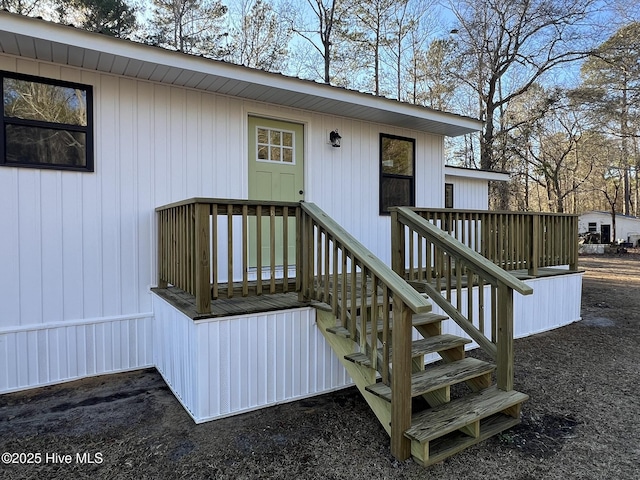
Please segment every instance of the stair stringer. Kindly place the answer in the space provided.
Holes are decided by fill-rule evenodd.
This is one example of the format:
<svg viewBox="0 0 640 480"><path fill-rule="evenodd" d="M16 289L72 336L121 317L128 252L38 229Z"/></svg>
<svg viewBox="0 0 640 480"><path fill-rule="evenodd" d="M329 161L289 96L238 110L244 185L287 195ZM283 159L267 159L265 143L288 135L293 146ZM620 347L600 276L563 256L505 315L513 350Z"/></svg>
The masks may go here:
<svg viewBox="0 0 640 480"><path fill-rule="evenodd" d="M372 410L389 436L391 435L391 404L385 400L365 390L366 386L376 383L376 378L377 372L371 368L359 365L345 359L345 356L354 353L356 345L351 339L340 336L327 331L327 329L335 326L336 318L331 312L316 309L316 321L319 329L326 340L332 348L354 382L361 394Z"/></svg>

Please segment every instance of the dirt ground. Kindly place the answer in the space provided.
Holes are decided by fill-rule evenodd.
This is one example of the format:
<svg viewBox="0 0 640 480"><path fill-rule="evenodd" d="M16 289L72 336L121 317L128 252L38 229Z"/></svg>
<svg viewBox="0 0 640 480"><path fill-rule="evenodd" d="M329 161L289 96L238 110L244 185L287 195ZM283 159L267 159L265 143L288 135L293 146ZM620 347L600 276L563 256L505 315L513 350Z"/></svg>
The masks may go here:
<svg viewBox="0 0 640 480"><path fill-rule="evenodd" d="M398 462L389 454L389 439L355 388L195 426L155 370L99 377L0 397L0 454L14 453L8 464L0 462L0 479L68 479L75 478L120 479L251 479L255 478L308 479L521 479L640 479L640 369L638 365L640 329L640 251L624 255L581 257L581 265L585 270L581 321L560 329L516 341L515 388L531 396L523 409L523 424L425 470L412 461Z"/></svg>

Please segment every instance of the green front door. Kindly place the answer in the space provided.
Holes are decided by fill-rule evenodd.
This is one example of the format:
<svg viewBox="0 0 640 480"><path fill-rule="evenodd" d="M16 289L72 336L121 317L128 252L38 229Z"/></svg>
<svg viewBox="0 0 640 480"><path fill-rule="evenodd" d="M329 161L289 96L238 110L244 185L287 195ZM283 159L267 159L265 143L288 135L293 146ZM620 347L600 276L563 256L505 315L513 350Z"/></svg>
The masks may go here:
<svg viewBox="0 0 640 480"><path fill-rule="evenodd" d="M249 177L248 194L250 200L298 202L303 199L303 177L304 127L300 124L250 116L248 137L249 167ZM282 219L277 219L275 230L276 250L276 265L283 265L282 242L286 241L288 250L288 264L293 264L295 260L295 219L290 219L288 226L288 239L283 239ZM266 220L262 226L261 232L262 266L270 265L270 226ZM255 218L249 224L250 242L249 247L250 267L257 267Z"/></svg>

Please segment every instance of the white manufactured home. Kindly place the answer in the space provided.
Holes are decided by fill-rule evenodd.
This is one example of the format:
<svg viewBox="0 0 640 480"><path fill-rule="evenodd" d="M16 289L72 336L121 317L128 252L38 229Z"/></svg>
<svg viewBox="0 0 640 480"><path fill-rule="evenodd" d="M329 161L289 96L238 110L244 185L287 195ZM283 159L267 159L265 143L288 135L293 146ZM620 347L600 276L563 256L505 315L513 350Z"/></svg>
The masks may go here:
<svg viewBox="0 0 640 480"><path fill-rule="evenodd" d="M92 376L155 366L196 423L211 420L356 384L390 435L393 455L429 464L518 423L525 394L513 391L513 339L560 326L580 319L581 274L577 270L577 217L569 215L487 212L487 180L501 180L492 174L445 168L443 139L480 130L480 121L378 97L108 37L0 11L0 72L4 98L0 151L0 394ZM495 360L493 364L464 357L469 346L479 346ZM411 413L411 396L426 397L430 410ZM449 386L462 382L469 394L455 399ZM452 208L445 208L445 183L454 184ZM435 358L445 361L433 371L424 366Z"/></svg>
<svg viewBox="0 0 640 480"><path fill-rule="evenodd" d="M578 227L581 234L588 233L596 233L600 234L601 242L603 244L613 243L618 241L631 243L634 246L638 246L640 239L640 218L632 216L620 214L615 214L615 226L610 212L596 211L591 211L580 214Z"/></svg>
<svg viewBox="0 0 640 480"><path fill-rule="evenodd" d="M445 165L445 181L444 204L444 208L482 210L489 210L489 182L505 182L509 181L510 175L504 172L498 172L466 168L455 166Z"/></svg>

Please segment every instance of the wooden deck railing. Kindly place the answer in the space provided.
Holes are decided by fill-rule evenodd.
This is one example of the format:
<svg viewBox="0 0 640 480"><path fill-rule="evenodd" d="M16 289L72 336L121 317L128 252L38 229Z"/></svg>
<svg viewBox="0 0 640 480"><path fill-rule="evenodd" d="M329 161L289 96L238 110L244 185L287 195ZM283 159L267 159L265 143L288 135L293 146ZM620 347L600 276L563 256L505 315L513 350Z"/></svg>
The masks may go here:
<svg viewBox="0 0 640 480"><path fill-rule="evenodd" d="M328 303L335 315L354 340L359 337L360 351L368 355L372 367L381 371L382 381L391 386L392 391L391 420L391 452L398 458L407 458L410 454L410 443L403 433L411 424L411 367L412 314L430 310L430 303L403 279L314 204L303 203L301 220L302 286L302 295L306 298ZM389 375L390 347L393 351L393 376ZM378 347L382 348L382 356L378 358ZM389 334L393 321L393 335Z"/></svg>
<svg viewBox="0 0 640 480"><path fill-rule="evenodd" d="M578 215L562 214L519 212L499 212L441 209L413 208L414 212L448 233L459 241L505 270L518 270L525 269L533 276L537 275L539 267L568 265L571 270L577 270L578 252Z"/></svg>
<svg viewBox="0 0 640 480"><path fill-rule="evenodd" d="M298 265L296 241L300 234L296 231L300 214L300 205L295 203L195 198L157 208L158 222L158 286L165 289L168 283L196 296L196 308L198 313L210 313L212 300L222 296L231 297L235 294L246 296L253 294L275 293L276 289L287 292L290 284L289 267ZM254 241L250 241L250 229ZM292 242L286 240L293 236Z"/></svg>
<svg viewBox="0 0 640 480"><path fill-rule="evenodd" d="M533 289L470 248L457 241L450 235L407 207L392 208L392 264L395 271L406 276L407 280L423 291L487 353L496 360L498 388L508 391L513 389L513 291L526 295L533 293Z"/></svg>

